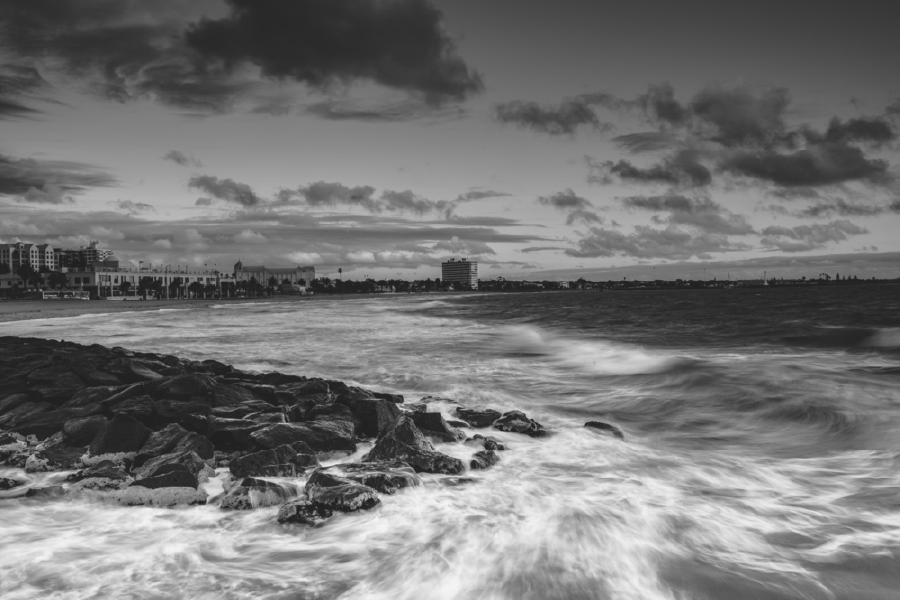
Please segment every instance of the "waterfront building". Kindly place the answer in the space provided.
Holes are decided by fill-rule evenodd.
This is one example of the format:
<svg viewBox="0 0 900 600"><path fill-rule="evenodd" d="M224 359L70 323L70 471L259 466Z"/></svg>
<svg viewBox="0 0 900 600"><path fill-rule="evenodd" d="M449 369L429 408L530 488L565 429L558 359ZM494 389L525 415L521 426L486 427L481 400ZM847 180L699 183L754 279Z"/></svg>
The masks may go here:
<svg viewBox="0 0 900 600"><path fill-rule="evenodd" d="M181 297L189 297L191 284L198 283L204 286L215 285L217 294L223 283L234 282L233 277L207 269L192 269L185 267L173 269L167 267L149 268L120 267L114 257L108 257L105 261L95 262L88 268L66 272L67 286L90 292L92 297L117 299L137 296L137 289L142 279L146 278L160 285L160 296L164 298ZM130 283L128 293L121 292L122 283Z"/></svg>
<svg viewBox="0 0 900 600"><path fill-rule="evenodd" d="M74 268L90 266L94 263L108 261L113 255L113 250L98 247L100 241L91 241L88 246L83 246L78 249L56 249L55 254L58 267Z"/></svg>
<svg viewBox="0 0 900 600"><path fill-rule="evenodd" d="M267 267L263 265L245 265L240 261L234 265L234 277L237 282L255 280L265 287L273 276L278 286L282 285L285 281L292 286L298 286L306 290L310 287L311 282L316 279L315 268L311 266L298 267Z"/></svg>
<svg viewBox="0 0 900 600"><path fill-rule="evenodd" d="M466 258L458 259L452 258L448 261L442 263L442 275L441 279L443 284L448 284L459 283L468 288L474 290L478 290L478 265L477 261L470 261Z"/></svg>
<svg viewBox="0 0 900 600"><path fill-rule="evenodd" d="M15 273L17 269L26 264L31 266L35 271L39 271L42 267L48 270L55 270L57 266L54 249L48 244L37 244L21 242L0 244L0 264L5 264L9 267L10 273Z"/></svg>

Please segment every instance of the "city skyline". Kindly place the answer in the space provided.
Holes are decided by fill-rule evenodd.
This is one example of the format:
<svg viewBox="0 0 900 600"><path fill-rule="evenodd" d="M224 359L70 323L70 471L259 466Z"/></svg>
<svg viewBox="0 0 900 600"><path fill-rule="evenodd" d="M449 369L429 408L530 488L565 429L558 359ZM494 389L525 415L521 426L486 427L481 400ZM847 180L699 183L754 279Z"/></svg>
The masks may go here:
<svg viewBox="0 0 900 600"><path fill-rule="evenodd" d="M762 272L788 277L834 271L895 278L900 271L900 188L897 177L900 85L892 75L899 44L887 19L870 19L873 11L817 7L816 12L767 2L726 10L710 2L609 7L574 0L555 7L540 2L358 1L230 1L9 1L0 13L0 244L20 240L73 248L98 239L124 261L193 265L249 263L315 265L322 275L342 269L347 277L420 279L438 277L443 260L467 255L481 264L480 277L564 280L640 278L654 270L668 278Z"/></svg>

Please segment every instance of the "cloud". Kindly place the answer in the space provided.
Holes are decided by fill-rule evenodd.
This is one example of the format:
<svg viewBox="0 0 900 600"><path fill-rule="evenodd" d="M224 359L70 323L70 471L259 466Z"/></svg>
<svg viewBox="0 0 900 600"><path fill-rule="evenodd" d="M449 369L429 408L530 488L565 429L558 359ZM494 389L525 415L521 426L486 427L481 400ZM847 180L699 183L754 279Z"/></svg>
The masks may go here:
<svg viewBox="0 0 900 600"><path fill-rule="evenodd" d="M204 4L171 1L119 0L7 0L12 4L0 26L0 36L9 50L24 59L42 59L109 100L120 102L147 97L178 108L207 112L231 111L239 101L251 101L283 82L297 82L323 91L357 82L372 82L416 96L433 105L463 100L483 89L481 77L458 55L454 42L443 29L443 14L426 0L334 0L327 2L316 0L271 1L229 0L225 9L211 16L202 14Z"/></svg>
<svg viewBox="0 0 900 600"><path fill-rule="evenodd" d="M597 163L587 160L591 172L588 177L588 183L611 183L613 175L626 182L667 184L674 186L681 185L698 187L709 185L712 179L711 171L699 161L699 153L693 150L683 149L667 157L660 163L647 168L638 167L626 160L612 161Z"/></svg>
<svg viewBox="0 0 900 600"><path fill-rule="evenodd" d="M150 204L128 200L122 200L120 199L109 203L115 206L121 211L130 215L144 214L152 212L156 212L154 207Z"/></svg>
<svg viewBox="0 0 900 600"><path fill-rule="evenodd" d="M170 250L172 248L172 244L170 240L165 238L161 238L154 241L152 244L152 247L166 250Z"/></svg>
<svg viewBox="0 0 900 600"><path fill-rule="evenodd" d="M23 103L18 99L23 96L28 97L35 97L35 91L45 91L49 86L36 69L26 66L6 64L0 66L0 120L31 118L43 112Z"/></svg>
<svg viewBox="0 0 900 600"><path fill-rule="evenodd" d="M197 159L191 152L184 152L177 150L170 150L161 158L175 163L181 166L190 166L199 168L203 166L202 162Z"/></svg>
<svg viewBox="0 0 900 600"><path fill-rule="evenodd" d="M793 152L783 153L773 149L765 149L757 151L738 151L727 155L721 162L721 168L729 173L770 182L785 187L812 187L833 185L853 181L862 181L877 185L889 181L888 163L884 160L867 158L860 148L842 143L824 142Z"/></svg>
<svg viewBox="0 0 900 600"><path fill-rule="evenodd" d="M648 92L638 97L634 104L640 107L651 121L666 126L683 126L690 116L689 110L674 98L674 88L668 83L649 85Z"/></svg>
<svg viewBox="0 0 900 600"><path fill-rule="evenodd" d="M392 213L410 213L421 216L433 213L442 215L446 221L456 221L460 219L453 213L460 201L431 200L423 197L410 190L399 191L393 190L384 190L377 197L375 188L371 186L357 186L351 187L340 183L319 181L294 189L281 189L277 196L282 203L290 203L296 198L300 198L302 203L311 207L325 207L354 206L359 207L373 214ZM464 201L475 200L474 196Z"/></svg>
<svg viewBox="0 0 900 600"><path fill-rule="evenodd" d="M604 219L592 211L581 209L572 210L567 216L566 224L571 225L578 221L587 224L596 223L600 224L604 223Z"/></svg>
<svg viewBox="0 0 900 600"><path fill-rule="evenodd" d="M537 199L538 203L546 206L550 206L560 210L584 209L593 207L592 203L586 199L576 195L570 188L549 196L542 196Z"/></svg>
<svg viewBox="0 0 900 600"><path fill-rule="evenodd" d="M90 235L105 240L121 240L125 238L125 236L122 232L102 226L96 225L91 227L89 231Z"/></svg>
<svg viewBox="0 0 900 600"><path fill-rule="evenodd" d="M233 241L237 243L261 244L269 241L265 236L250 229L246 229L233 236Z"/></svg>
<svg viewBox="0 0 900 600"><path fill-rule="evenodd" d="M490 246L483 242L462 240L457 236L452 236L449 241L440 241L433 245L433 250L442 250L457 254L473 255L490 254L497 254Z"/></svg>
<svg viewBox="0 0 900 600"><path fill-rule="evenodd" d="M490 190L475 190L459 194L455 200L455 202L460 203L489 198L498 197L507 197L512 195L507 193Z"/></svg>
<svg viewBox="0 0 900 600"><path fill-rule="evenodd" d="M612 141L622 148L632 153L639 153L654 152L662 150L667 150L681 145L681 140L673 134L666 132L637 132L639 133L625 134L614 137Z"/></svg>
<svg viewBox="0 0 900 600"><path fill-rule="evenodd" d="M115 178L91 165L70 161L42 160L27 158L17 158L7 155L0 154L0 195L12 196L27 202L38 203L61 204L75 201L71 196L83 193L89 189L99 187L108 187L119 185Z"/></svg>
<svg viewBox="0 0 900 600"><path fill-rule="evenodd" d="M900 200L888 205L874 205L855 203L851 203L841 198L835 198L825 202L821 202L793 213L795 216L806 217L819 217L832 215L847 216L875 216L891 212L900 213Z"/></svg>
<svg viewBox="0 0 900 600"><path fill-rule="evenodd" d="M897 135L892 126L886 119L879 117L864 117L860 118L852 118L845 122L837 118L832 119L825 134L825 139L830 142L870 142L876 144L880 144L896 140Z"/></svg>
<svg viewBox="0 0 900 600"><path fill-rule="evenodd" d="M189 188L200 190L215 198L249 207L258 205L262 200L247 184L236 182L231 179L225 178L220 179L214 176L202 175L192 177L188 184ZM196 205L207 205L198 200Z"/></svg>
<svg viewBox="0 0 900 600"><path fill-rule="evenodd" d="M542 251L564 251L570 249L565 247L549 246L532 246L523 248L519 251L523 253L530 253Z"/></svg>
<svg viewBox="0 0 900 600"><path fill-rule="evenodd" d="M700 121L700 126L712 128L705 137L729 147L742 147L753 144L768 145L778 140L784 133L786 128L784 120L785 112L790 103L790 98L786 88L776 87L754 89L748 86L741 85L731 88L716 86L707 88L698 93L691 102L691 112L696 119Z"/></svg>
<svg viewBox="0 0 900 600"><path fill-rule="evenodd" d="M200 197L202 198L198 198L195 202L195 206L211 206L213 202L213 198Z"/></svg>
<svg viewBox="0 0 900 600"><path fill-rule="evenodd" d="M718 252L749 249L747 245L731 243L725 235L708 233L696 235L686 231L675 225L670 225L664 229L656 229L646 226L636 226L633 233L627 235L615 230L594 227L590 229L589 233L577 241L577 248L565 250L565 254L576 257L599 257L628 256L642 258L688 259L703 254Z"/></svg>
<svg viewBox="0 0 900 600"><path fill-rule="evenodd" d="M669 216L665 219L656 221L673 225L682 225L696 227L708 233L727 235L747 235L755 232L753 228L743 215L735 214L708 198L690 198L678 195L668 195L664 196L638 196L628 197L621 200L622 204L628 208L658 212L668 212Z"/></svg>
<svg viewBox="0 0 900 600"><path fill-rule="evenodd" d="M594 111L587 104L577 101L566 101L556 106L543 106L534 102L512 101L495 105L495 118L502 124L514 124L521 128L528 129L552 135L573 135L579 127L586 125L594 129L601 129L602 125Z"/></svg>
<svg viewBox="0 0 900 600"><path fill-rule="evenodd" d="M762 230L763 237L761 243L765 246L776 248L784 252L795 252L811 250L822 248L831 242L844 241L851 236L869 233L868 230L847 220L831 221L826 224L801 225L793 227L769 226Z"/></svg>
<svg viewBox="0 0 900 600"><path fill-rule="evenodd" d="M303 112L314 115L327 120L338 121L400 122L426 118L431 121L456 119L465 115L465 110L455 104L438 108L422 98L408 97L398 100L365 101L343 98L337 99L331 98L307 105L303 108Z"/></svg>

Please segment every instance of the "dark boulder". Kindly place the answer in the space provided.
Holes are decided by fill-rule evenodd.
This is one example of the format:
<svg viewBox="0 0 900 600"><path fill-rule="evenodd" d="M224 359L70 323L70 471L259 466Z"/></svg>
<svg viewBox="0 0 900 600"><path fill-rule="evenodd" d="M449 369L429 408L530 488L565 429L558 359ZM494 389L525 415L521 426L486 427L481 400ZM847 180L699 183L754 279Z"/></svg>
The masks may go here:
<svg viewBox="0 0 900 600"><path fill-rule="evenodd" d="M268 413L251 413L243 416L242 419L252 421L257 423L270 424L284 423L288 422L284 412L270 412Z"/></svg>
<svg viewBox="0 0 900 600"><path fill-rule="evenodd" d="M108 421L103 415L92 415L87 417L78 418L67 421L64 425L62 430L64 442L71 446L83 446L88 445L105 425Z"/></svg>
<svg viewBox="0 0 900 600"><path fill-rule="evenodd" d="M173 377L160 382L156 385L155 396L160 399L207 403L211 405L214 403L213 393L218 384L211 375L192 373Z"/></svg>
<svg viewBox="0 0 900 600"><path fill-rule="evenodd" d="M622 440L624 440L624 434L620 428L604 422L595 421L585 422L584 427L601 433L605 433Z"/></svg>
<svg viewBox="0 0 900 600"><path fill-rule="evenodd" d="M120 415L129 416L148 426L153 426L157 418L154 406L156 401L151 395L140 395L123 401L116 404L109 409L113 416Z"/></svg>
<svg viewBox="0 0 900 600"><path fill-rule="evenodd" d="M47 402L58 406L70 401L74 394L84 387L80 382L76 385L72 385L54 382L36 385L29 388L28 393L30 399L36 402Z"/></svg>
<svg viewBox="0 0 900 600"><path fill-rule="evenodd" d="M15 425L15 430L22 435L34 435L39 439L44 439L62 431L66 423L71 420L87 417L101 413L103 409L99 403L78 408L49 410L30 414L18 420Z"/></svg>
<svg viewBox="0 0 900 600"><path fill-rule="evenodd" d="M492 424L494 428L501 431L519 433L527 435L531 437L545 437L547 434L542 425L529 418L520 411L510 411L505 413Z"/></svg>
<svg viewBox="0 0 900 600"><path fill-rule="evenodd" d="M263 507L281 505L292 496L296 496L295 490L287 486L257 478L245 477L227 492L219 503L219 507L224 510L250 510Z"/></svg>
<svg viewBox="0 0 900 600"><path fill-rule="evenodd" d="M190 415L212 415L213 409L208 404L200 403L175 401L171 400L156 400L153 405L156 421L162 423L181 423Z"/></svg>
<svg viewBox="0 0 900 600"><path fill-rule="evenodd" d="M446 442L453 443L465 440L466 436L464 432L451 426L446 422L441 414L437 412L411 412L410 416L422 433L427 436L442 442Z"/></svg>
<svg viewBox="0 0 900 600"><path fill-rule="evenodd" d="M187 419L184 423L185 427L193 430L208 438L217 450L225 451L246 450L250 448L252 440L251 435L263 428L272 426L241 419L228 419L211 416L209 417L194 417Z"/></svg>
<svg viewBox="0 0 900 600"><path fill-rule="evenodd" d="M282 405L283 403L278 401L278 396L279 390L273 386L260 384L244 381L237 384L231 385L231 387L240 387L253 393L256 397L274 405ZM233 383L231 380L226 379L222 380L229 383Z"/></svg>
<svg viewBox="0 0 900 600"><path fill-rule="evenodd" d="M408 404L404 404L398 407L405 412L427 412L428 405L424 403L410 403Z"/></svg>
<svg viewBox="0 0 900 600"><path fill-rule="evenodd" d="M314 504L334 511L347 512L352 512L371 509L381 503L376 490L346 478L326 473L321 470L315 470L307 481L305 489L308 500Z"/></svg>
<svg viewBox="0 0 900 600"><path fill-rule="evenodd" d="M452 474L462 473L466 468L461 460L446 455L435 451L432 446L417 427L408 414L403 414L398 420L394 426L377 439L371 451L363 458L364 462L399 459L405 461L417 472Z"/></svg>
<svg viewBox="0 0 900 600"><path fill-rule="evenodd" d="M80 447L72 447L57 445L46 449L37 450L26 459L24 467L27 472L40 472L72 469L79 465L84 454L84 448Z"/></svg>
<svg viewBox="0 0 900 600"><path fill-rule="evenodd" d="M82 378L88 386L94 387L97 386L119 386L123 383L117 376L101 371L93 371L85 374Z"/></svg>
<svg viewBox="0 0 900 600"><path fill-rule="evenodd" d="M219 408L257 402L260 400L252 391L241 385L218 385L212 390L213 406Z"/></svg>
<svg viewBox="0 0 900 600"><path fill-rule="evenodd" d="M123 469L110 461L102 461L96 465L79 471L67 477L67 481L75 484L70 487L70 491L81 490L87 490L105 492L120 490L126 488L133 482L133 478Z"/></svg>
<svg viewBox="0 0 900 600"><path fill-rule="evenodd" d="M148 459L166 454L192 451L205 460L213 458L214 454L214 447L208 439L200 434L188 431L177 424L170 424L161 430L151 433L147 440L135 457L134 466L139 467L145 463Z"/></svg>
<svg viewBox="0 0 900 600"><path fill-rule="evenodd" d="M507 449L504 444L492 436L483 436L479 434L475 434L474 436L465 440L465 445L484 448L486 450L502 451Z"/></svg>
<svg viewBox="0 0 900 600"><path fill-rule="evenodd" d="M160 467L152 476L133 481L128 487L140 487L151 489L178 487L197 488L199 484L196 476L184 465L172 464Z"/></svg>
<svg viewBox="0 0 900 600"><path fill-rule="evenodd" d="M341 437L353 440L354 436L361 433L363 427L362 423L346 405L334 404L316 405L306 413L306 419L310 424L314 424L318 428L330 431Z"/></svg>
<svg viewBox="0 0 900 600"><path fill-rule="evenodd" d="M207 359L200 362L197 367L204 372L215 375L224 375L231 374L235 369L231 366L211 359Z"/></svg>
<svg viewBox="0 0 900 600"><path fill-rule="evenodd" d="M213 415L225 418L243 418L247 415L257 413L263 413L276 410L272 405L262 400L256 399L242 403L219 406L213 407L212 412Z"/></svg>
<svg viewBox="0 0 900 600"><path fill-rule="evenodd" d="M158 373L152 368L157 366L151 365L146 362L141 360L123 357L112 361L102 367L102 371L112 374L117 378L127 383L134 383L146 381L157 381L163 379L163 376ZM159 365L159 367L165 367L165 365Z"/></svg>
<svg viewBox="0 0 900 600"><path fill-rule="evenodd" d="M52 486L28 489L24 495L27 498L34 498L38 499L45 498L55 498L63 496L65 493L65 489L61 486Z"/></svg>
<svg viewBox="0 0 900 600"><path fill-rule="evenodd" d="M304 442L314 451L319 454L326 453L341 453L350 454L356 451L356 445L352 440L324 427L324 424L310 423L285 423L266 426L253 432L250 437L252 447L260 449L273 449L285 444L292 444L296 442Z"/></svg>
<svg viewBox="0 0 900 600"><path fill-rule="evenodd" d="M372 391L374 392L370 392L374 397L380 399L385 400L392 403L399 404L404 403L404 397L399 394L395 394L376 392Z"/></svg>
<svg viewBox="0 0 900 600"><path fill-rule="evenodd" d="M333 511L325 505L315 503L305 499L297 499L289 502L281 506L278 512L277 518L278 522L283 524L290 523L314 526L319 525L326 521L333 516Z"/></svg>
<svg viewBox="0 0 900 600"><path fill-rule="evenodd" d="M279 386L283 386L287 384L301 383L306 381L306 377L276 372L264 374L260 379L260 383L268 385Z"/></svg>
<svg viewBox="0 0 900 600"><path fill-rule="evenodd" d="M301 382L279 386L278 402L282 404L291 405L304 401L309 401L315 404L324 404L333 401L334 396L327 383L319 379L311 379ZM287 396L288 394L292 399Z"/></svg>
<svg viewBox="0 0 900 600"><path fill-rule="evenodd" d="M188 473L194 478L195 482L192 486L186 486L195 488L201 483L205 482L210 476L214 475L214 470L201 458L194 451L175 452L155 457L150 459L134 471L135 482L167 474L165 473L183 471Z"/></svg>
<svg viewBox="0 0 900 600"><path fill-rule="evenodd" d="M495 420L501 417L501 412L492 409L478 408L470 408L459 406L456 410L456 414L465 421L472 427L479 428L483 428L491 426Z"/></svg>
<svg viewBox="0 0 900 600"><path fill-rule="evenodd" d="M378 437L393 427L400 415L401 411L396 404L383 399L371 398L359 398L350 401L349 406L360 422L359 435L366 437Z"/></svg>
<svg viewBox="0 0 900 600"><path fill-rule="evenodd" d="M59 408L65 409L81 407L100 403L105 409L110 406L108 399L121 392L126 388L118 387L113 387L102 386L98 387L93 387L83 388L74 394L71 399Z"/></svg>
<svg viewBox="0 0 900 600"><path fill-rule="evenodd" d="M475 453L470 463L471 469L476 470L485 469L498 463L499 461L499 456L492 450L483 450Z"/></svg>
<svg viewBox="0 0 900 600"><path fill-rule="evenodd" d="M6 491L22 485L23 482L13 479L4 477L0 477L0 491Z"/></svg>
<svg viewBox="0 0 900 600"><path fill-rule="evenodd" d="M14 431L19 421L29 416L48 411L53 409L55 405L45 402L33 402L29 401L21 404L0 417L0 426Z"/></svg>
<svg viewBox="0 0 900 600"><path fill-rule="evenodd" d="M117 415L100 430L90 445L90 455L96 456L113 453L135 453L139 451L150 435L150 430L142 424L133 418L125 415Z"/></svg>
<svg viewBox="0 0 900 600"><path fill-rule="evenodd" d="M62 387L80 387L84 384L79 376L67 367L63 366L48 366L50 367L35 370L28 374L27 380L29 385L34 386L50 384Z"/></svg>
<svg viewBox="0 0 900 600"><path fill-rule="evenodd" d="M28 402L28 395L24 393L19 393L17 394L12 394L0 400L0 416L4 415L9 412Z"/></svg>
<svg viewBox="0 0 900 600"><path fill-rule="evenodd" d="M350 463L343 463L323 468L321 471L327 474L338 475L374 489L380 493L393 494L400 489L408 487L415 487L421 485L421 481L412 468L405 462L398 460L386 461Z"/></svg>
<svg viewBox="0 0 900 600"><path fill-rule="evenodd" d="M302 475L310 469L318 468L320 464L311 450L307 453L298 453L296 449L289 445L283 445L273 449L256 452L242 456L233 460L229 464L229 469L233 478L268 476L266 477L297 477Z"/></svg>

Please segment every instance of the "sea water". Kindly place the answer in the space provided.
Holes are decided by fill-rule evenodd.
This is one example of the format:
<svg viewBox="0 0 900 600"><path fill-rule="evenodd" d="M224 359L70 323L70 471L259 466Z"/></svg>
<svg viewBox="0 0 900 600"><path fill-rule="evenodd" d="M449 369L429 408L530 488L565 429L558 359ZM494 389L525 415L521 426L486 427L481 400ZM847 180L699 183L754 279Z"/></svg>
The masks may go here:
<svg viewBox="0 0 900 600"><path fill-rule="evenodd" d="M173 508L119 507L102 499L75 496L45 501L0 499L0 598L166 598L579 599L678 600L900 599L900 286L804 288L382 296L276 303L222 304L210 309L133 312L4 323L3 334L44 337L223 361L241 369L304 374L402 394L411 402L429 394L453 401L435 406L451 418L454 403L523 410L553 433L544 439L492 432L508 446L496 467L467 474L474 482L447 486L440 476L424 475L425 486L384 497L374 511L338 516L319 528L278 525L274 508L229 513L214 506ZM625 432L624 441L582 427L593 419L615 424ZM438 450L466 459L472 448L440 443ZM63 474L29 475L30 486L58 482ZM20 470L0 468L0 476L26 477Z"/></svg>

